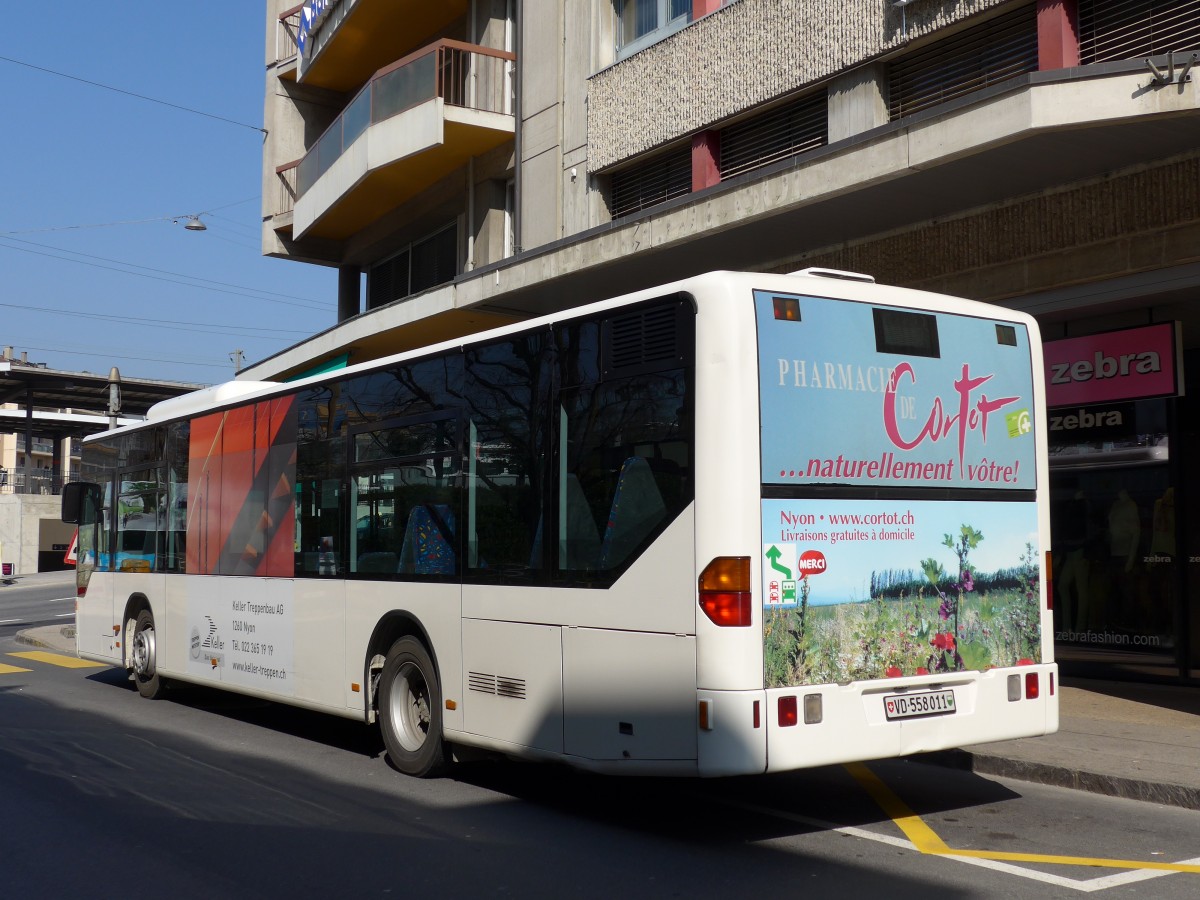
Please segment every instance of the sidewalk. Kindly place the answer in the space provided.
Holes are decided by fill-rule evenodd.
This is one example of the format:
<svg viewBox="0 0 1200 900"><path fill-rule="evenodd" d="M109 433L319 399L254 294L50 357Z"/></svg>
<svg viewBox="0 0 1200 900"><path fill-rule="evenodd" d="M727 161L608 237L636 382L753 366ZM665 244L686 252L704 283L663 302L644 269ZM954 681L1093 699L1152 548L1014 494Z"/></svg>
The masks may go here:
<svg viewBox="0 0 1200 900"><path fill-rule="evenodd" d="M1057 733L1042 737L971 746L963 749L928 754L916 759L987 774L1200 810L1200 687L1074 679L1060 688L1060 728ZM71 654L75 652L74 625L37 628L18 633L17 641Z"/></svg>
<svg viewBox="0 0 1200 900"><path fill-rule="evenodd" d="M965 768L978 773L1024 780L1192 809L1200 809L1200 687L1070 678L1060 688L1060 728L1054 735L971 746L958 750L929 754L929 761Z"/></svg>

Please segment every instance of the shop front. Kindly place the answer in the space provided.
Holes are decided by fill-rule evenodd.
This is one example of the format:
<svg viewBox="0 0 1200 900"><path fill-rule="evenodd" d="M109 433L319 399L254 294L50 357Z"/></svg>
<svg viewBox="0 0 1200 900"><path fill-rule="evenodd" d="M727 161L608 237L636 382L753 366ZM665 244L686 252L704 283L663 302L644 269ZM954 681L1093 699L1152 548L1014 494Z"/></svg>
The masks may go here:
<svg viewBox="0 0 1200 900"><path fill-rule="evenodd" d="M1056 653L1064 672L1115 678L1187 679L1195 675L1198 644L1190 633L1189 559L1200 559L1180 551L1191 544L1186 502L1188 470L1196 465L1188 458L1183 423L1189 413L1184 398L1183 360L1180 323L1167 322L1045 343L1050 469L1052 550Z"/></svg>

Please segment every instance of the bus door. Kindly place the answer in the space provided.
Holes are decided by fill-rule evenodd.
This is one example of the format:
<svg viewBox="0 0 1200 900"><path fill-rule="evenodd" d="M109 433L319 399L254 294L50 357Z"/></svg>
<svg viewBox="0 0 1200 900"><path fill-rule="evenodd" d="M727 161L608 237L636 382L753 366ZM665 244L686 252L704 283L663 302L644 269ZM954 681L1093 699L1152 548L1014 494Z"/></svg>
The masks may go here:
<svg viewBox="0 0 1200 900"><path fill-rule="evenodd" d="M80 655L97 656L109 659L120 659L119 636L113 627L118 621L113 612L114 587L110 575L113 565L111 520L113 496L111 480L101 485L77 483L64 486L64 520L74 519L78 526L76 554L76 645ZM68 513L68 504L74 504L76 495L78 499L76 508Z"/></svg>

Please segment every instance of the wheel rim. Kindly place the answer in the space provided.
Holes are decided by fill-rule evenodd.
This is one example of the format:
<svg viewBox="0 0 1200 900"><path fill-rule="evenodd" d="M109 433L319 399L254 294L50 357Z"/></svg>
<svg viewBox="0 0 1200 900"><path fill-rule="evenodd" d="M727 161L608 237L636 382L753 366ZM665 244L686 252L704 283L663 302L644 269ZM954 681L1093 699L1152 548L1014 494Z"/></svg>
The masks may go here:
<svg viewBox="0 0 1200 900"><path fill-rule="evenodd" d="M155 664L155 633L152 625L142 628L135 633L132 644L132 662L134 671L138 676L147 677L153 675Z"/></svg>
<svg viewBox="0 0 1200 900"><path fill-rule="evenodd" d="M407 751L417 751L423 746L429 733L431 713L428 686L420 669L411 663L406 663L400 667L393 681L390 697L390 717L395 726L396 734L401 746Z"/></svg>

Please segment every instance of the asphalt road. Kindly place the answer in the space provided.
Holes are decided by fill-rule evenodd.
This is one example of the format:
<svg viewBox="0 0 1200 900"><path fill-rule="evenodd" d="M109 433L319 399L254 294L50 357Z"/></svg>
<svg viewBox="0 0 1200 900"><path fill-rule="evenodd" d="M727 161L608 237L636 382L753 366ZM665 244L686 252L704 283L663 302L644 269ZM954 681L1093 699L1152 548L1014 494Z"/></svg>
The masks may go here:
<svg viewBox="0 0 1200 900"><path fill-rule="evenodd" d="M377 733L358 723L207 690L184 690L159 703L140 699L121 672L19 644L0 634L0 820L4 829L4 890L9 896L124 896L133 893L183 898L356 896L549 897L1067 897L1087 892L1151 898L1191 898L1200 893L1200 813L1000 779L906 761L832 767L780 776L712 781L600 778L553 766L495 762L459 766L453 777L425 782L401 776L387 765Z"/></svg>
<svg viewBox="0 0 1200 900"><path fill-rule="evenodd" d="M7 637L27 628L48 625L73 623L75 601L74 570L57 573L49 573L9 579L0 579L0 638Z"/></svg>

